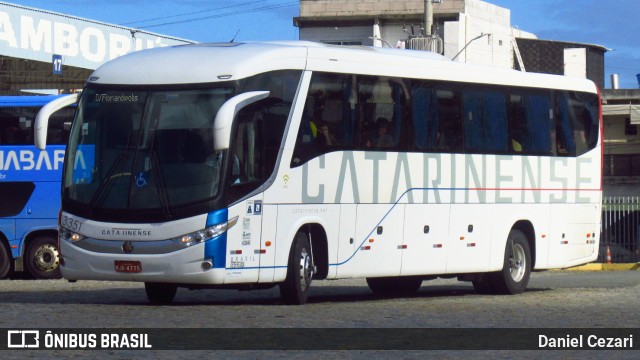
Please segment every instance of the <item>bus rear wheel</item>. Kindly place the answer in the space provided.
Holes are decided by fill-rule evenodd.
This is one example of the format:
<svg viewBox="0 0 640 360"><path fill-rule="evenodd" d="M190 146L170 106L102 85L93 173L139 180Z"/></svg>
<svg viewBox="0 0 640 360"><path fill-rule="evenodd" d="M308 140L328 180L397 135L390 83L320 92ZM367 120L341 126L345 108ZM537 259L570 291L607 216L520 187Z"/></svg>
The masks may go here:
<svg viewBox="0 0 640 360"><path fill-rule="evenodd" d="M10 274L11 270L11 266L12 258L11 254L9 250L1 240L0 242L0 279L4 279Z"/></svg>
<svg viewBox="0 0 640 360"><path fill-rule="evenodd" d="M295 305L302 305L306 303L310 286L313 278L314 268L309 241L307 235L303 232L298 232L295 237L293 247L289 259L286 279L280 286L280 293L283 300L286 304Z"/></svg>
<svg viewBox="0 0 640 360"><path fill-rule="evenodd" d="M148 299L150 303L159 305L168 304L172 303L174 299L177 292L177 286L173 284L161 283L155 283L145 282L145 289Z"/></svg>
<svg viewBox="0 0 640 360"><path fill-rule="evenodd" d="M60 260L60 256L58 247L58 243L55 238L48 236L42 236L34 239L29 245L26 252L26 257L25 261L27 269L31 275L38 279L57 279L61 278L61 273L59 264Z"/></svg>
<svg viewBox="0 0 640 360"><path fill-rule="evenodd" d="M372 278L366 278L367 284L372 292L381 295L411 295L418 291L423 281L421 277L415 277L408 276L404 277L394 277Z"/></svg>
<svg viewBox="0 0 640 360"><path fill-rule="evenodd" d="M492 274L491 283L495 291L500 294L518 294L525 291L529 281L531 270L531 255L529 245L526 236L519 230L513 229L509 234L505 250L503 268L501 271Z"/></svg>

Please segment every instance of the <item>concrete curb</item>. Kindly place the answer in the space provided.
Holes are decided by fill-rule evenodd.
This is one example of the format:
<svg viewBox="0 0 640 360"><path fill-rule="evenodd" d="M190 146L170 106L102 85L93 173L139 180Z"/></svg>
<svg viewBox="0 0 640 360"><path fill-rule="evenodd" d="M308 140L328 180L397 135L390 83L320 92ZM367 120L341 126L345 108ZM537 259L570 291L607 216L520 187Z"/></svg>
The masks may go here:
<svg viewBox="0 0 640 360"><path fill-rule="evenodd" d="M618 263L614 264L602 263L591 263L583 265L569 268L561 269L567 271L619 271L640 270L640 263Z"/></svg>

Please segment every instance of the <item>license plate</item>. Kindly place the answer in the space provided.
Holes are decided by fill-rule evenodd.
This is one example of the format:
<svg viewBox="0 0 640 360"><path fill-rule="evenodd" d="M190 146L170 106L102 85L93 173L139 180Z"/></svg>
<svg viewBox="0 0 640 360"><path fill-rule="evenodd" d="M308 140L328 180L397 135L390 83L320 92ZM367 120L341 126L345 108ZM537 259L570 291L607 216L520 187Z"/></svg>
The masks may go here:
<svg viewBox="0 0 640 360"><path fill-rule="evenodd" d="M141 261L114 261L115 269L116 272L129 273L138 273L142 271L141 265Z"/></svg>

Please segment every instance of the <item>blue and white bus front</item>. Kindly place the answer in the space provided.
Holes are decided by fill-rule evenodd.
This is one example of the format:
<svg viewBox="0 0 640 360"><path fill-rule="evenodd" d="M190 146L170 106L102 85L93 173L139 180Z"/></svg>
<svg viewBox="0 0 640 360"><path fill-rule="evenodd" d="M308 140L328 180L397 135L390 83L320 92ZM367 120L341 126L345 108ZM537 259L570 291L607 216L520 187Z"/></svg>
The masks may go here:
<svg viewBox="0 0 640 360"><path fill-rule="evenodd" d="M63 277L69 280L103 280L176 283L185 284L220 284L224 282L226 259L227 230L236 224L237 217L229 220L226 209L207 214L165 223L151 224L131 224L96 222L62 212L59 231L61 256L61 269Z"/></svg>

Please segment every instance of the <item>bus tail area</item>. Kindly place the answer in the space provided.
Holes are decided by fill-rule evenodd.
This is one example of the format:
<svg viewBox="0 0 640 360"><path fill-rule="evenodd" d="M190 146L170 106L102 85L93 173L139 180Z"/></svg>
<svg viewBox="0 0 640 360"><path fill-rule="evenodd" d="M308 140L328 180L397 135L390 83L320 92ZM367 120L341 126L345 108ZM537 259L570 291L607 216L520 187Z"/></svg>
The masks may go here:
<svg viewBox="0 0 640 360"><path fill-rule="evenodd" d="M34 138L34 123L37 112L44 106L55 100L66 98L66 94L59 96L0 96L0 198L2 202L0 209L0 278L5 278L15 272L25 272L38 279L60 278L57 230L57 221L60 204L60 181L67 138L73 116L74 108L68 107L56 112L51 118L47 133L47 139L50 145L46 150L42 151L33 146Z"/></svg>
<svg viewBox="0 0 640 360"><path fill-rule="evenodd" d="M93 73L80 97L64 163L59 231L62 276L70 280L110 280L143 282L151 303L172 303L178 287L255 289L279 286L284 303L305 304L312 281L364 277L372 292L380 294L411 294L426 280L447 276L471 282L478 293L517 294L525 291L532 271L570 267L596 260L599 245L602 184L602 119L598 89L588 80L460 64L426 52L368 48L337 47L303 42L297 43L200 44L141 51L112 60ZM38 114L37 147L46 148L46 125L41 125L53 108Z"/></svg>

